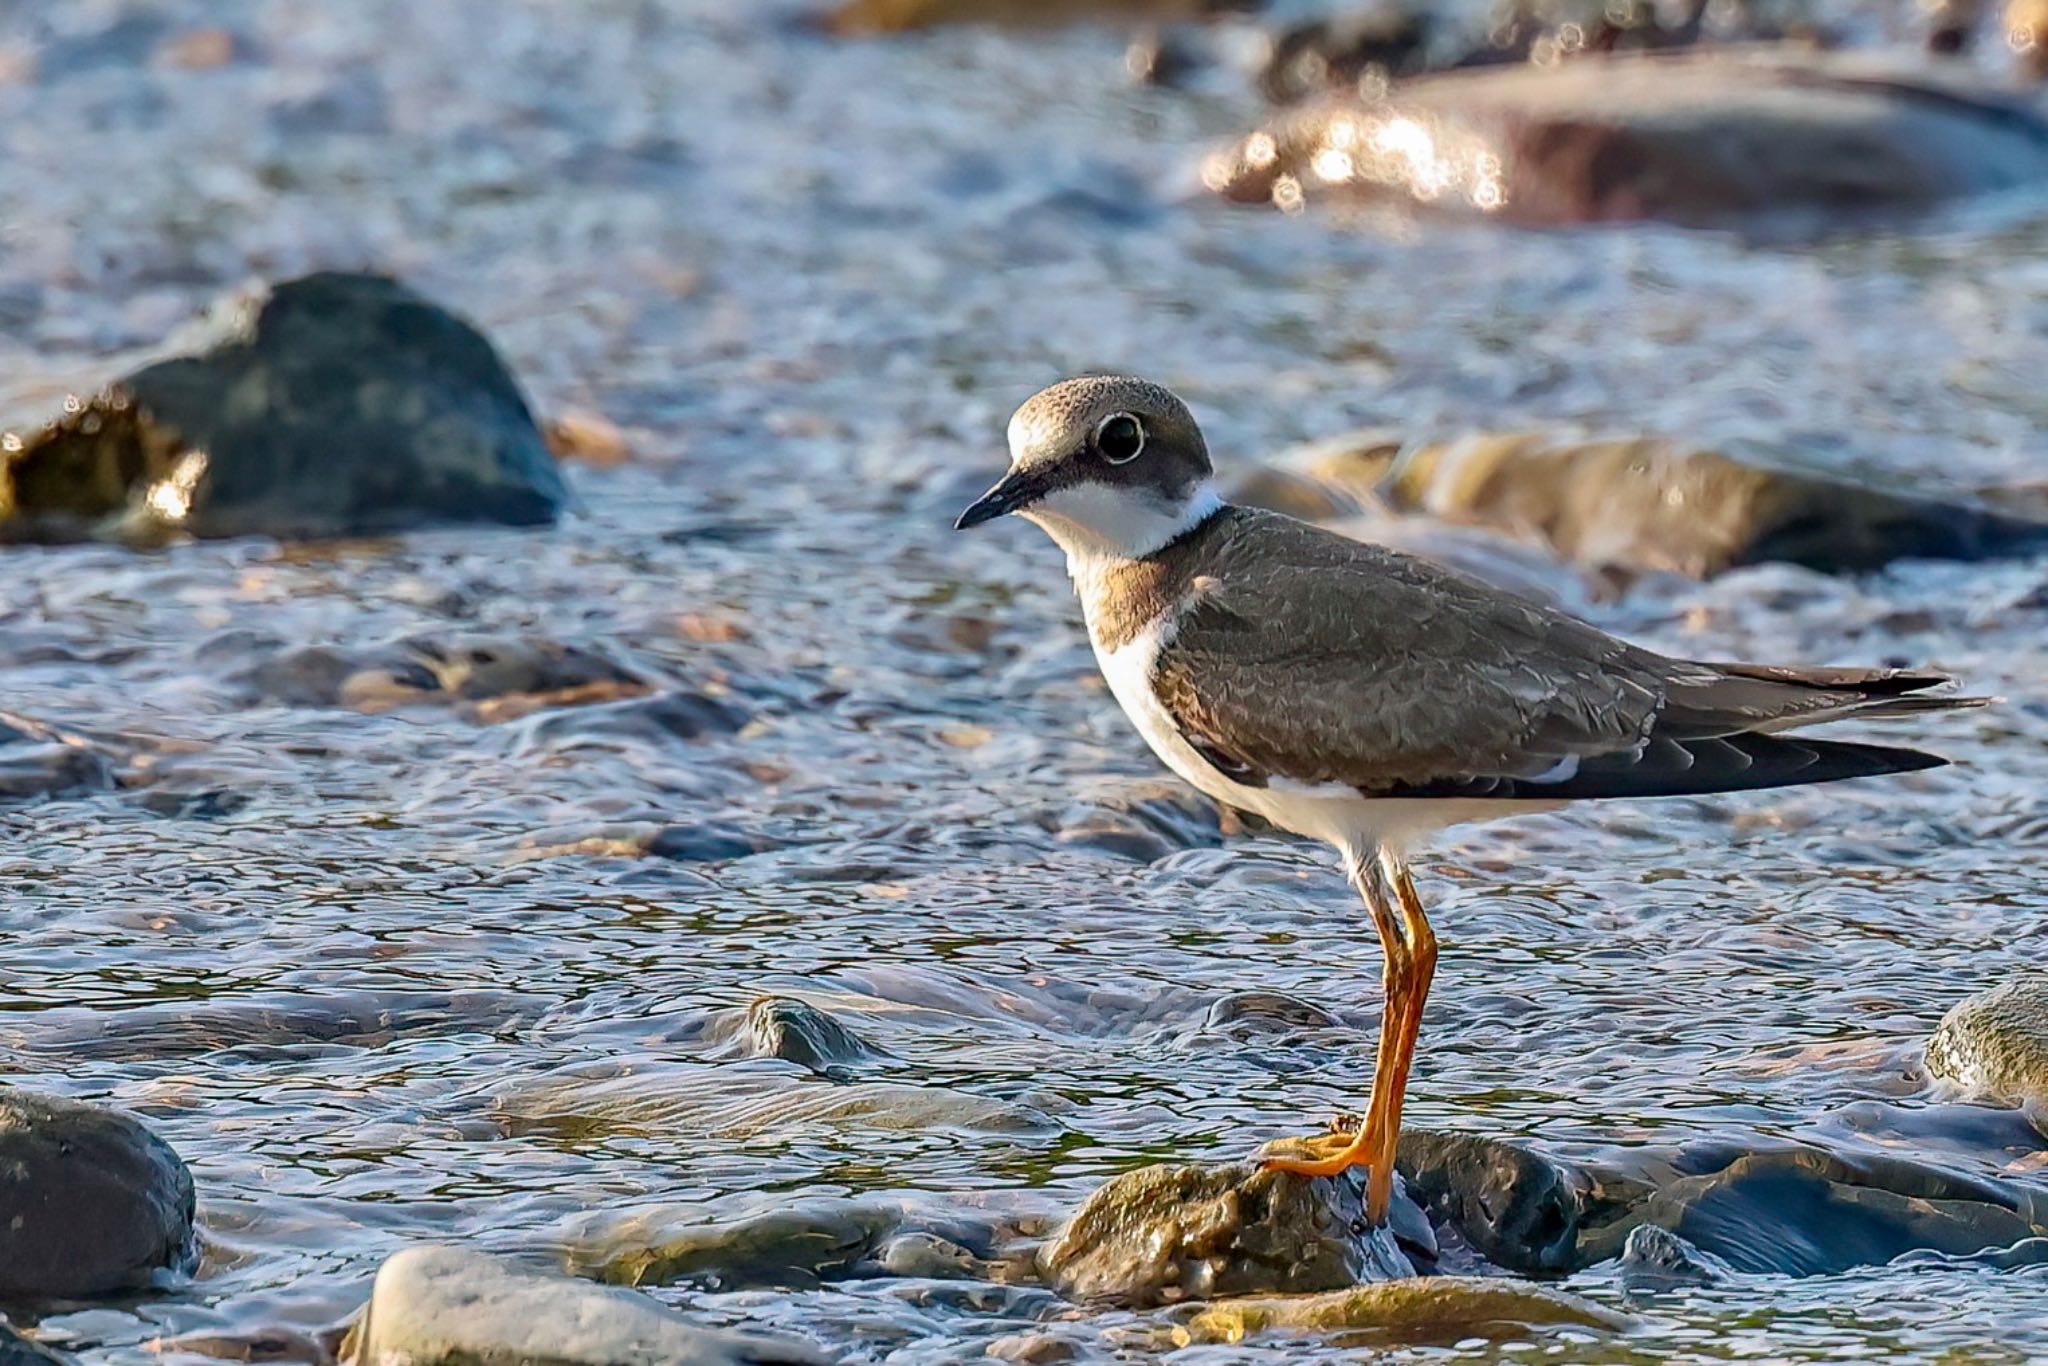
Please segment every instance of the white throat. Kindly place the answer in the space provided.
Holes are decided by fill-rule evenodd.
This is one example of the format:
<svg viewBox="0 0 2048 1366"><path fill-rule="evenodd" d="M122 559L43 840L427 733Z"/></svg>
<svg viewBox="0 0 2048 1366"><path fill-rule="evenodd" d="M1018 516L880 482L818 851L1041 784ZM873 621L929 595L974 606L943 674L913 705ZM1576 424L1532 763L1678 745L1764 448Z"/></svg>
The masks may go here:
<svg viewBox="0 0 2048 1366"><path fill-rule="evenodd" d="M1143 558L1157 552L1214 514L1224 503L1210 480L1204 480L1179 502L1167 503L1136 490L1088 482L1053 491L1019 513L1045 530L1066 553L1070 572L1077 580L1091 569L1105 563Z"/></svg>

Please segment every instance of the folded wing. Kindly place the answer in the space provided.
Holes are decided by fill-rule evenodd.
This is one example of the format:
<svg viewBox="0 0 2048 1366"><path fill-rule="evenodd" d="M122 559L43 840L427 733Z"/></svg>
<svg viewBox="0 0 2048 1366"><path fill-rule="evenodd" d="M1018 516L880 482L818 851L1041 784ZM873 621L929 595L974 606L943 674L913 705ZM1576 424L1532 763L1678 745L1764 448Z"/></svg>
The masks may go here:
<svg viewBox="0 0 2048 1366"><path fill-rule="evenodd" d="M1344 784L1372 796L1549 799L1712 793L1835 780L1937 766L1945 760L1908 749L1782 736L1780 731L1850 716L1879 717L1981 704L1981 699L1929 694L1953 681L1932 671L1805 669L1674 660L1619 640L1580 621L1424 561L1268 514L1246 513L1217 550L1155 664L1154 682L1164 706L1189 741L1242 783Z"/></svg>

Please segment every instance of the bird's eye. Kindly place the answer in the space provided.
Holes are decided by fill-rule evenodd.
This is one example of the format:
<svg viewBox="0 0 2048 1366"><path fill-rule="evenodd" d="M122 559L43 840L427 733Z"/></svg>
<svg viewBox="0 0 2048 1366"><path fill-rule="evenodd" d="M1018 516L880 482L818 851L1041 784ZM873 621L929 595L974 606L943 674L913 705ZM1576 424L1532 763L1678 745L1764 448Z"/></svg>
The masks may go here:
<svg viewBox="0 0 2048 1366"><path fill-rule="evenodd" d="M1137 418L1127 413L1117 413L1105 418L1098 426L1095 439L1096 449L1108 463L1120 465L1135 459L1144 449L1146 437L1145 430Z"/></svg>

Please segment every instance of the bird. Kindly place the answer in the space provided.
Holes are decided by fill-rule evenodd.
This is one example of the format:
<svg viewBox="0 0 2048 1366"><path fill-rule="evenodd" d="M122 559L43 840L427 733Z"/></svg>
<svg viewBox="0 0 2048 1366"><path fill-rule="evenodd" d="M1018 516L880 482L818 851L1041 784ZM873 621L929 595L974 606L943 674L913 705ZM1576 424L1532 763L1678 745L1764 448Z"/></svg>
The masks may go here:
<svg viewBox="0 0 2048 1366"><path fill-rule="evenodd" d="M1812 667L1697 661L1667 656L1432 561L1221 498L1205 439L1188 407L1167 388L1130 375L1090 375L1053 384L1018 407L1008 426L1009 470L956 520L962 531L1011 513L1036 524L1064 551L1099 667L1122 709L1164 765L1213 800L1335 847L1382 945L1382 1014L1371 1093L1361 1122L1264 1164L1310 1178L1365 1168L1366 1215L1376 1227L1387 1219L1404 1097L1439 947L1407 861L1435 833L1461 823L1555 810L1575 801L1726 793L1910 772L1949 762L1913 749L1789 734L1808 725L1845 718L1880 719L1982 705L1991 699L1956 695L1952 676L1929 669Z"/></svg>

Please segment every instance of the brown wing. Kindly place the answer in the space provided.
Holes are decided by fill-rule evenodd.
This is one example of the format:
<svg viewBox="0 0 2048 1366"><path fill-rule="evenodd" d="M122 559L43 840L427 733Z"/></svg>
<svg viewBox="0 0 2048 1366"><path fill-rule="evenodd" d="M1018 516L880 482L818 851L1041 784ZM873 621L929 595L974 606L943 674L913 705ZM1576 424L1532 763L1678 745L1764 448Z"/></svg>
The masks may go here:
<svg viewBox="0 0 2048 1366"><path fill-rule="evenodd" d="M1375 795L1540 798L1676 794L1807 782L1932 766L1939 758L1886 747L1778 738L1772 731L1855 713L1879 715L1976 701L1908 695L1950 681L1930 672L1779 669L1676 661L1616 639L1584 623L1424 561L1270 514L1236 511L1234 526L1211 547L1189 602L1155 665L1154 687L1185 736L1241 782L1341 783Z"/></svg>

